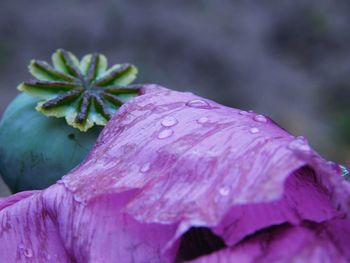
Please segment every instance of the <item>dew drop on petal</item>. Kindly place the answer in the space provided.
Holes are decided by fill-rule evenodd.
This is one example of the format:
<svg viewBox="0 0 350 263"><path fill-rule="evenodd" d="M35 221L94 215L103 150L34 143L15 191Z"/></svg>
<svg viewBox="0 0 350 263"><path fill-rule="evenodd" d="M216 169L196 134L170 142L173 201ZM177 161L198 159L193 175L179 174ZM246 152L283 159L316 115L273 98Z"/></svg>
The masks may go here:
<svg viewBox="0 0 350 263"><path fill-rule="evenodd" d="M259 114L257 115L253 118L253 119L258 122L262 123L266 123L267 122L267 118L264 116Z"/></svg>
<svg viewBox="0 0 350 263"><path fill-rule="evenodd" d="M219 194L223 196L225 196L229 195L230 191L230 187L228 186L222 186L219 190Z"/></svg>
<svg viewBox="0 0 350 263"><path fill-rule="evenodd" d="M302 151L310 151L310 146L306 144L302 145L300 145L298 149Z"/></svg>
<svg viewBox="0 0 350 263"><path fill-rule="evenodd" d="M171 127L177 124L178 122L179 121L175 118L176 117L168 116L166 117L162 120L161 125L165 127Z"/></svg>
<svg viewBox="0 0 350 263"><path fill-rule="evenodd" d="M87 205L86 204L86 202L81 196L77 195L73 195L73 197L75 201L83 206Z"/></svg>
<svg viewBox="0 0 350 263"><path fill-rule="evenodd" d="M288 148L292 150L295 150L305 152L309 152L311 149L309 145L307 143L304 137L300 136L299 136L294 139L294 140L289 143Z"/></svg>
<svg viewBox="0 0 350 263"><path fill-rule="evenodd" d="M28 258L31 258L33 255L33 253L31 249L27 248L26 247L23 251L24 256Z"/></svg>
<svg viewBox="0 0 350 263"><path fill-rule="evenodd" d="M344 166L343 165L339 165L342 171L342 175L340 176L345 177L349 177L349 173L350 173L348 169Z"/></svg>
<svg viewBox="0 0 350 263"><path fill-rule="evenodd" d="M207 123L209 119L207 118L209 117L202 117L198 119L197 122L201 124Z"/></svg>
<svg viewBox="0 0 350 263"><path fill-rule="evenodd" d="M144 173L150 170L150 163L146 163L141 167L140 171L143 173Z"/></svg>
<svg viewBox="0 0 350 263"><path fill-rule="evenodd" d="M158 139L164 139L169 137L173 134L173 130L169 129L164 129L166 130L162 130L158 135Z"/></svg>
<svg viewBox="0 0 350 263"><path fill-rule="evenodd" d="M246 115L250 114L246 111L242 110L238 112L240 113L238 114L242 115Z"/></svg>
<svg viewBox="0 0 350 263"><path fill-rule="evenodd" d="M194 108L206 109L210 109L211 108L210 104L206 101L198 99L194 99L196 100L191 100L186 103L187 106Z"/></svg>
<svg viewBox="0 0 350 263"><path fill-rule="evenodd" d="M255 134L259 133L260 131L258 128L254 127L250 129L250 133Z"/></svg>

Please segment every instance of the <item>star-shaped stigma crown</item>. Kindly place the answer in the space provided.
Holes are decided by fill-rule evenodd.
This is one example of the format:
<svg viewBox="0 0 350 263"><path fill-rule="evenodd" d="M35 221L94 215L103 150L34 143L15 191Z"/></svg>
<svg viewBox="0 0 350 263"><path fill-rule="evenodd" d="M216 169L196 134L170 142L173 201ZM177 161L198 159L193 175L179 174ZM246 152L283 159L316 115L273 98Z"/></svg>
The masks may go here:
<svg viewBox="0 0 350 263"><path fill-rule="evenodd" d="M82 131L86 131L95 125L105 125L112 116L122 104L133 97L139 95L140 85L130 85L136 77L137 69L135 66L128 64L117 64L107 69L107 60L104 55L96 53L86 55L79 61L75 55L63 49L58 49L52 56L52 66L44 61L32 60L29 65L29 71L37 79L24 82L19 85L17 89L44 100L37 104L36 110L47 116L60 117L65 117L68 124Z"/></svg>

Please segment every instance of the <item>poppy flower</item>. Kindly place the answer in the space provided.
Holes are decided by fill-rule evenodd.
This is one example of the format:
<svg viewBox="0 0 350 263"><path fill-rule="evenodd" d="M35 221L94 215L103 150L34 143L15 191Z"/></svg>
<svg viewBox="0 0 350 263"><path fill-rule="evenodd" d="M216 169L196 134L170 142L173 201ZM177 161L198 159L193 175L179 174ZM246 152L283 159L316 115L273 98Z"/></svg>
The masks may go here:
<svg viewBox="0 0 350 263"><path fill-rule="evenodd" d="M344 168L334 163L326 161L310 147L304 137L294 137L266 116L226 107L192 94L174 91L155 85L147 85L142 88L142 94L123 105L101 133L93 149L83 162L54 185L42 191L22 192L0 201L0 254L3 262L245 262L349 262L350 252L347 248L350 238L350 223L348 219L350 195L349 183L341 177Z"/></svg>

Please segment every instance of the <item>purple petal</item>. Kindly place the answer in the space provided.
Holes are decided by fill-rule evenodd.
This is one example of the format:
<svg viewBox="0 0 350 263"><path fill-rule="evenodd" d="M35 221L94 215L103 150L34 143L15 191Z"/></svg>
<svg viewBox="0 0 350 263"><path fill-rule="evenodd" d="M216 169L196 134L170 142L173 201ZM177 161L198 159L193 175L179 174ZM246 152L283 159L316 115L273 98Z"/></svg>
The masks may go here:
<svg viewBox="0 0 350 263"><path fill-rule="evenodd" d="M126 211L141 223L179 224L178 237L193 226L205 226L216 227L215 231L220 234L232 221L230 214L235 214L235 220L250 220L249 226L239 230L243 233L235 233L236 237L227 237L227 242L231 243L256 230L273 224L285 222L296 223L305 219L320 222L340 215L331 205L331 200L337 205L349 196L349 188L341 187L340 170L329 165L312 150L303 138L295 138L268 119L264 122L256 121L256 113L242 113L238 110L222 106L189 93L182 93L152 86L153 90L125 105L104 130L93 151L83 164L63 180L65 185L73 192L76 199L86 203L104 193L119 193L138 188L140 193L126 204ZM258 219L253 213L256 208L261 214ZM258 132L251 132L251 128L256 128ZM169 125L169 119L173 121L173 125ZM334 193L341 190L339 195Z"/></svg>
<svg viewBox="0 0 350 263"><path fill-rule="evenodd" d="M225 263L233 262L248 263L261 263L265 262L274 263L300 262L315 263L323 262L324 263L345 263L350 261L350 253L348 246L350 231L350 223L346 220L335 220L318 225L309 223L302 226L294 227L285 225L277 227L261 233L238 244L237 246L219 251L210 255L205 256L190 262L197 263L212 263L216 262Z"/></svg>
<svg viewBox="0 0 350 263"><path fill-rule="evenodd" d="M115 262L117 258L125 260L123 262L156 262L160 260L161 256L161 250L174 231L173 226L140 223L133 218L122 211L124 204L128 202L137 192L131 191L120 194L114 194L101 196L92 201L87 206L81 203L77 203L62 185L55 186L55 188L45 192L44 197L47 202L47 204L56 216L61 237L69 254L79 262Z"/></svg>
<svg viewBox="0 0 350 263"><path fill-rule="evenodd" d="M61 185L54 185L46 190L23 199L0 211L0 243L1 259L5 262L54 262L113 262L117 259L123 259L123 262L157 262L161 261L161 250L166 242L171 238L175 230L172 226L139 223L134 219L121 211L124 203L136 194L132 192L115 195L109 195L101 196L85 206L75 201L70 193Z"/></svg>
<svg viewBox="0 0 350 263"><path fill-rule="evenodd" d="M36 193L41 192L39 191L24 191L10 196L7 198L0 198L0 210L4 209L5 207L10 206L17 202L30 196Z"/></svg>
<svg viewBox="0 0 350 263"><path fill-rule="evenodd" d="M113 262L117 259L152 262L172 261L176 256L183 235L193 227L209 228L217 235L223 238L227 246L234 246L257 231L279 224L301 225L305 220L321 224L327 220L344 217L349 208L350 185L341 179L339 166L330 165L309 147L305 139L292 136L269 119L223 106L192 94L172 91L151 84L143 89L144 94L125 104L104 129L93 150L85 161L57 184L44 191L23 196L19 202L14 196L0 201L0 222L4 230L0 235L0 252L5 251L7 262L25 260L26 252L30 251L33 258L43 260L49 255L80 262ZM23 244L23 248L17 248L18 244Z"/></svg>
<svg viewBox="0 0 350 263"><path fill-rule="evenodd" d="M285 182L285 190L281 199L272 202L235 206L229 211L219 225L213 229L216 233L225 239L227 245L232 245L236 243L247 235L261 229L272 225L276 225L288 222L295 225L302 223L303 219L316 222L322 222L336 217L340 217L344 214L338 211L330 205L330 198L326 188L318 184L314 171L306 167L300 169L292 174Z"/></svg>
<svg viewBox="0 0 350 263"><path fill-rule="evenodd" d="M1 208L0 213L0 241L1 262L71 262L71 259L67 253L60 237L55 217L48 212L43 201L41 192L31 194L24 192L10 197L0 203ZM2 206L3 202L12 203L11 205ZM18 201L11 202L16 199Z"/></svg>

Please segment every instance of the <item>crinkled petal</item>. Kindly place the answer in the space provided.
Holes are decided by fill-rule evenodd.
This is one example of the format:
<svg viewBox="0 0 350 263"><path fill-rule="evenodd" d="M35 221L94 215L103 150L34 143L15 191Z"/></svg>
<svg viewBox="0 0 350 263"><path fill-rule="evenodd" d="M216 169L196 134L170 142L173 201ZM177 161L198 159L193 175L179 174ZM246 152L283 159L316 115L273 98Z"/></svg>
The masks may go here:
<svg viewBox="0 0 350 263"><path fill-rule="evenodd" d="M37 190L33 190L35 191L26 191L20 192L16 194L12 195L7 198L0 198L0 210L4 209L4 208L12 205L23 199L24 199L36 193L41 192Z"/></svg>
<svg viewBox="0 0 350 263"><path fill-rule="evenodd" d="M175 226L153 224L146 224L138 222L133 218L122 211L125 204L138 193L135 191L131 191L120 194L103 195L97 198L88 204L77 203L71 194L67 194L66 190L62 185L58 185L49 191L45 191L44 196L50 210L56 216L61 238L71 256L78 262L117 262L117 259L123 259L123 262L159 262L162 256L161 251L164 244L172 236Z"/></svg>
<svg viewBox="0 0 350 263"><path fill-rule="evenodd" d="M350 223L346 220L336 220L317 225L315 224L307 224L295 227L286 225L277 227L261 233L240 243L235 247L224 249L190 262L197 263L228 263L232 262L247 263L297 263L301 262L314 263L331 263L335 262L340 263L345 263L350 261L350 252L348 246L350 231Z"/></svg>
<svg viewBox="0 0 350 263"><path fill-rule="evenodd" d="M71 194L61 185L54 185L46 190L30 195L14 202L9 206L3 207L0 211L0 242L1 262L121 262L116 259L122 259L122 262L162 262L162 249L164 245L173 235L175 226L152 224L143 224L121 211L124 204L137 193L132 191L117 195L103 195L86 205L76 202ZM8 198L8 203L15 198Z"/></svg>
<svg viewBox="0 0 350 263"><path fill-rule="evenodd" d="M339 168L329 164L310 148L304 138L295 138L270 120L254 113L249 113L226 107L191 94L172 91L155 86L147 86L143 95L122 107L103 132L98 141L95 148L83 164L63 179L64 184L73 192L76 199L86 203L104 193L119 193L133 189L139 189L140 193L126 204L125 211L139 221L148 223L179 224L179 228L174 241L192 226L205 226L214 227L215 231L220 234L235 220L242 221L237 224L241 226L245 220L250 219L250 226L240 228L241 234L235 233L236 237L227 237L227 242L234 243L243 236L272 224L285 222L296 223L303 220L313 220L317 223L340 215L332 205L339 204L345 198L349 199L349 188L343 187L339 198L335 192L342 181ZM255 208L261 213L260 221L254 215ZM269 211L266 215L262 211Z"/></svg>
<svg viewBox="0 0 350 263"><path fill-rule="evenodd" d="M249 236L275 225L286 224L292 226L302 225L306 221L321 225L338 218L344 218L349 210L350 185L342 180L340 167L327 162L311 149L304 138L295 138L269 119L262 116L229 108L191 94L173 91L154 85L144 86L142 95L123 105L101 134L93 150L82 164L63 178L59 183L43 191L26 196L15 202L1 200L0 205L8 203L0 211L0 221L4 230L0 236L0 252L5 251L8 262L19 257L19 261L28 257L27 252L39 263L52 254L74 262L115 262L121 258L126 262L172 262L177 256L177 250L185 233L194 227L207 228L224 240L226 246L233 247L239 244ZM17 245L22 244L26 251L19 256ZM349 235L340 242L349 242Z"/></svg>
<svg viewBox="0 0 350 263"><path fill-rule="evenodd" d="M1 262L55 262L72 262L72 259L67 252L60 236L58 226L54 216L48 212L43 201L42 194L40 192L29 194L17 194L4 200L0 204L1 208L0 213L0 256Z"/></svg>
<svg viewBox="0 0 350 263"><path fill-rule="evenodd" d="M236 243L247 235L263 228L284 223L288 223L296 225L300 224L305 220L317 222L322 222L337 217L342 217L343 213L339 212L331 206L330 197L327 189L318 183L314 172L310 168L304 167L295 172L286 180L284 193L281 199L268 203L252 204L235 206L228 212L220 223L214 229L215 233L223 237L227 245L232 245Z"/></svg>

